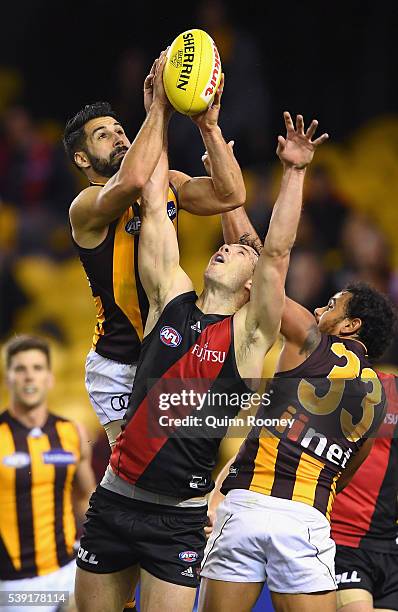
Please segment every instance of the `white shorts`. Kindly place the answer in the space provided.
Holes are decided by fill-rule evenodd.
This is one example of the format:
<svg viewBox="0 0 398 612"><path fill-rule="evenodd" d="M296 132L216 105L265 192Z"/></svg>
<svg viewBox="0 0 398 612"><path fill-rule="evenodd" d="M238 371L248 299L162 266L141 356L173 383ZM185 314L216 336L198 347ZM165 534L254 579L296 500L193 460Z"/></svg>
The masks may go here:
<svg viewBox="0 0 398 612"><path fill-rule="evenodd" d="M70 599L73 598L76 568L76 562L74 560L69 563L58 570L49 574L30 578L4 581L0 580L0 595L1 599L0 612L55 612L62 602L62 600L56 603L56 598L60 596L60 591L68 591ZM14 603L11 605L5 605L5 598L13 598L15 603L18 599L18 593L24 592L29 597L33 599L37 593L45 591L55 591L59 594L47 594L47 598L51 598L51 604L36 606L27 604L19 606Z"/></svg>
<svg viewBox="0 0 398 612"><path fill-rule="evenodd" d="M130 365L117 362L103 357L91 349L86 359L85 372L85 382L90 401L100 421L103 426L110 422L123 419L125 413L128 407L129 399L132 391L136 370L136 364Z"/></svg>
<svg viewBox="0 0 398 612"><path fill-rule="evenodd" d="M330 537L330 525L325 516L313 507L299 502L277 498L246 490L234 489L228 493L225 499L218 508L215 525L206 547L201 573L201 577L230 582L266 582L270 590L279 593L309 593L336 590L334 571L335 544Z"/></svg>

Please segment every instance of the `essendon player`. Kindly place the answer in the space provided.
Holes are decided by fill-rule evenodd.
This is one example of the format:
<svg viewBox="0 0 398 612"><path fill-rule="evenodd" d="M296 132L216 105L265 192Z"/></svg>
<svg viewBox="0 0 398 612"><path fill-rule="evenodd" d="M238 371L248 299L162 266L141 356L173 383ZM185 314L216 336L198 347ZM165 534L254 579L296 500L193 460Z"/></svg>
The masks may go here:
<svg viewBox="0 0 398 612"><path fill-rule="evenodd" d="M148 309L148 302L139 278L137 256L141 221L139 199L143 186L153 173L163 148L167 148L167 131L172 109L165 95L162 78L165 56L164 52L153 66L144 83L144 102L147 116L133 143L129 142L122 126L108 103L103 102L87 105L67 122L64 137L64 146L71 160L86 176L90 183L73 201L70 208L70 218L73 240L91 287L97 314L92 346L86 361L86 387L92 404L112 446L118 434L132 388ZM213 169L212 177L191 177L174 169L170 171L168 193L163 204L168 216L176 226L179 208L201 216L230 210L245 201L245 189L242 174L239 166L224 140L218 122L223 84L223 79L211 108L193 118L211 157Z"/></svg>
<svg viewBox="0 0 398 612"><path fill-rule="evenodd" d="M289 113L285 113L286 139L280 136L277 152L285 168L285 173L261 256L245 241L223 245L211 258L204 275L204 290L198 298L188 277L180 266L176 234L164 211L164 202L167 192L167 157L163 156L156 175L144 189L139 261L140 276L149 299L150 307L135 385L124 428L113 451L107 472L90 505L81 545L96 561L96 565L78 560L76 594L80 612L93 610L120 611L140 567L141 604L143 611L159 610L184 612L192 609L204 547L207 504L206 495L214 485L211 479L219 444L226 428L220 426L216 434L205 422L208 415L222 417L237 414L239 405L229 399L249 395L252 389L243 381L261 377L263 358L277 337L284 300L284 282L300 215L305 168L311 161L316 147L327 139L326 134L312 142L318 122L312 122L305 134L302 116L298 116L296 130ZM202 394L201 421L193 395L181 409L187 391ZM226 398L215 408L210 399L218 395ZM165 416L170 425L159 425ZM163 393L168 387L167 401Z"/></svg>
<svg viewBox="0 0 398 612"><path fill-rule="evenodd" d="M370 453L349 484L336 498L331 517L332 536L336 544L335 570L338 587L337 599L338 609L347 612L371 612L375 609L386 612L398 609L398 418L398 380L395 375L378 373L386 394L386 415Z"/></svg>
<svg viewBox="0 0 398 612"><path fill-rule="evenodd" d="M393 309L385 297L367 285L351 285L331 298L327 306L316 309L315 315L286 297L280 330L285 339L276 374L268 390L272 397L271 406L261 406L258 416L280 419L280 425L262 430L255 427L244 442L220 491L227 496L219 507L215 526L208 544L203 565L199 609L209 612L233 609L240 612L251 609L267 581L276 611L331 612L336 609L334 566L335 545L330 536L329 518L336 491L343 488L371 448L371 438L383 419L385 398L382 386L369 361L383 353L390 339L394 315ZM243 209L223 215L224 239L231 240L239 233L245 232L253 239L258 239ZM294 421L290 427L282 424L289 418Z"/></svg>

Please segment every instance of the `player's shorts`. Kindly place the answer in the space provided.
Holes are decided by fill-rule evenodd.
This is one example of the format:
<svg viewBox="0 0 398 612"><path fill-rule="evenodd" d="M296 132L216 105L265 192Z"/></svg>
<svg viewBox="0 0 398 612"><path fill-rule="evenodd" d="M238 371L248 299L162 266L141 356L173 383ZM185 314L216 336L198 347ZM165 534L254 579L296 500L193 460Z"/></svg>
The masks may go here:
<svg viewBox="0 0 398 612"><path fill-rule="evenodd" d="M273 497L242 489L234 489L228 493L225 499L218 508L215 526L207 545L202 566L201 577L230 582L266 582L271 592L281 593L308 593L335 590L334 565L335 544L330 537L330 525L325 516L311 506L298 502Z"/></svg>
<svg viewBox="0 0 398 612"><path fill-rule="evenodd" d="M38 612L54 612L59 608L61 603L65 603L73 598L76 568L76 562L75 559L54 572L37 577L12 580L0 581L0 612L29 612L33 611ZM23 592L28 593L33 602L35 597L43 595L47 602L51 600L52 604L42 602L40 606L30 605L18 605L19 597ZM12 595L13 602L8 599L9 605L5 604L6 598L10 598ZM65 599L60 592L65 591Z"/></svg>
<svg viewBox="0 0 398 612"><path fill-rule="evenodd" d="M206 542L204 528L207 522L207 505L194 508L185 508L148 503L129 499L98 486L91 498L83 529L77 561L77 565L84 570L96 573L113 573L138 564L153 576L170 583L191 587L198 587L200 567Z"/></svg>
<svg viewBox="0 0 398 612"><path fill-rule="evenodd" d="M87 357L85 367L85 382L90 401L100 421L103 426L110 422L123 419L125 413L128 407L129 399L132 391L136 370L136 364L129 365L113 361L100 355L91 349Z"/></svg>
<svg viewBox="0 0 398 612"><path fill-rule="evenodd" d="M368 550L337 545L336 550L335 564L336 580L338 584L338 589L342 596L337 598L345 602L343 591L358 589L364 590L372 594L373 598L374 608L398 610L398 553L384 553Z"/></svg>

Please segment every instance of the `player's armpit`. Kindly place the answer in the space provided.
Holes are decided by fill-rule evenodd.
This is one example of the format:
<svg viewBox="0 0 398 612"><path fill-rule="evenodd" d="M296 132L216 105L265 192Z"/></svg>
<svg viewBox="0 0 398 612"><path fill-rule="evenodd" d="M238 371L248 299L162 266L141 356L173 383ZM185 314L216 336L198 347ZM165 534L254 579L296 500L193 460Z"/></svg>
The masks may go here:
<svg viewBox="0 0 398 612"><path fill-rule="evenodd" d="M70 206L69 214L73 237L78 246L91 249L96 247L105 239L108 229L108 223L104 223L95 217L94 210L95 203L102 189L100 186L91 186L79 193Z"/></svg>
<svg viewBox="0 0 398 612"><path fill-rule="evenodd" d="M298 350L301 355L309 356L315 349L318 345L320 340L320 333L318 329L314 315L304 307L286 296L285 303L282 315L281 328L281 333L285 338L287 343L294 345Z"/></svg>

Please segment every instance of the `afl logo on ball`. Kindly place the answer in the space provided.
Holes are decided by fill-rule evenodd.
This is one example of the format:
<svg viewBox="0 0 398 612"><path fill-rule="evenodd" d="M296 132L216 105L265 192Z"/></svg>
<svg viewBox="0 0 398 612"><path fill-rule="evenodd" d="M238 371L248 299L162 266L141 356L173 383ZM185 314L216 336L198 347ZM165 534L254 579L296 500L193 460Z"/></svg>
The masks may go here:
<svg viewBox="0 0 398 612"><path fill-rule="evenodd" d="M162 343L168 346L175 348L179 346L182 340L182 338L178 331L173 328L169 326L164 326L160 331L160 339Z"/></svg>
<svg viewBox="0 0 398 612"><path fill-rule="evenodd" d="M176 218L177 212L176 206L174 202L172 201L168 201L167 204L167 214L170 220L172 221Z"/></svg>
<svg viewBox="0 0 398 612"><path fill-rule="evenodd" d="M187 563L193 563L198 560L199 554L194 551L184 551L180 553L179 554L179 559L184 562Z"/></svg>

